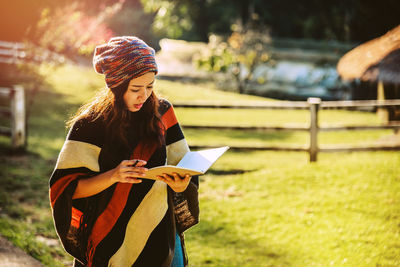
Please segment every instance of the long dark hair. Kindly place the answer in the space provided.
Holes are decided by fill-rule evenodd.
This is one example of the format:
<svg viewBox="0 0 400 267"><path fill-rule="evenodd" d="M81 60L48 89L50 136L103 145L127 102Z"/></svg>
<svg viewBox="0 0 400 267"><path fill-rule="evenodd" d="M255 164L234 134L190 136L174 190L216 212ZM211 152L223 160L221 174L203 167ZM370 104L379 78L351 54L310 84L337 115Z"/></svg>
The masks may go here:
<svg viewBox="0 0 400 267"><path fill-rule="evenodd" d="M140 110L136 112L131 112L126 108L123 96L127 90L129 81L111 90L105 87L100 91L92 101L82 106L72 118L66 123L69 128L77 121L83 119L88 119L92 121L100 119L104 121L106 129L107 142L113 142L119 140L118 142L129 147L128 136L128 129L130 122L134 121L135 127L134 126L135 134L145 145L155 144L160 147L164 142L163 134L164 128L159 111L159 101L156 95L153 91Z"/></svg>

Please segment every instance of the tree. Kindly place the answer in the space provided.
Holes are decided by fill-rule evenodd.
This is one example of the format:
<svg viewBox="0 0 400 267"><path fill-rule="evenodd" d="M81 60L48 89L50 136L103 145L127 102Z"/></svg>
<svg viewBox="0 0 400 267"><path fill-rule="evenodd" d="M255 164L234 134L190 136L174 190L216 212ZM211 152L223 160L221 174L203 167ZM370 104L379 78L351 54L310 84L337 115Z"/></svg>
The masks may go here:
<svg viewBox="0 0 400 267"><path fill-rule="evenodd" d="M174 1L162 0L158 1L154 0L141 0L145 11L154 15L153 29L156 35L163 37L178 39L178 38L195 41L208 41L209 27L208 9L209 10L208 1L204 0L178 0Z"/></svg>
<svg viewBox="0 0 400 267"><path fill-rule="evenodd" d="M231 26L238 21L243 25L250 21L252 16L256 15L259 19L259 23L270 28L272 37L303 38L322 40L334 40L350 42L363 42L383 34L399 24L398 15L400 11L400 0L383 0L379 1L367 0L299 0L295 1L289 0L181 0L170 1L141 0L147 12L151 12L155 15L154 27L156 34L163 37L178 38L189 40L196 40L207 41L207 36L211 33L230 35L232 31Z"/></svg>
<svg viewBox="0 0 400 267"><path fill-rule="evenodd" d="M255 69L260 63L264 63L271 59L268 53L268 46L270 39L267 29L258 28L253 25L252 21L249 21L246 26L236 25L233 32L226 41L219 42L217 38L211 38L211 42L212 46L209 53L200 57L197 61L198 66L209 71L218 72L224 72L233 77L236 84L237 90L241 94L245 92L248 85L253 75Z"/></svg>
<svg viewBox="0 0 400 267"><path fill-rule="evenodd" d="M75 2L67 6L63 6L52 8L47 8L43 9L40 20L35 26L34 31L30 34L35 43L40 46L56 52L64 54L71 57L78 54L91 54L95 45L106 41L114 35L114 34L104 22L111 16L112 16L120 9L123 2L119 1L98 11L95 16L89 15L83 11L84 5Z"/></svg>
<svg viewBox="0 0 400 267"><path fill-rule="evenodd" d="M2 12L0 19L0 23L7 26L1 28L0 34L0 39L12 41L26 41L40 47L54 51L71 55L75 53L83 53L92 49L94 45L111 37L113 33L105 23L105 21L116 13L121 7L125 0L100 0L96 1L92 0L79 1L55 0L39 0L35 1L27 0L18 0L9 2L2 1L0 8Z"/></svg>
<svg viewBox="0 0 400 267"><path fill-rule="evenodd" d="M115 34L120 36L127 35L132 35L137 36L145 41L154 48L158 48L158 40L153 33L152 26L154 19L154 15L144 11L140 0L134 1L125 1L120 10L115 13L115 15L106 20L105 23Z"/></svg>

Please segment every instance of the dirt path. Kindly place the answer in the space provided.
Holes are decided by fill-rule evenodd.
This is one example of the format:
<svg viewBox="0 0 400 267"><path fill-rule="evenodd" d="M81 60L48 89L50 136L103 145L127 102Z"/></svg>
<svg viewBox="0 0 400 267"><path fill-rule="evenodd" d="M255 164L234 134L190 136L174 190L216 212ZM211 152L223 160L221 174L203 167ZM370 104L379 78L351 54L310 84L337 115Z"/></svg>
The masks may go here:
<svg viewBox="0 0 400 267"><path fill-rule="evenodd" d="M44 267L40 262L28 255L23 251L19 248L15 247L12 243L5 239L4 237L0 236L0 267Z"/></svg>

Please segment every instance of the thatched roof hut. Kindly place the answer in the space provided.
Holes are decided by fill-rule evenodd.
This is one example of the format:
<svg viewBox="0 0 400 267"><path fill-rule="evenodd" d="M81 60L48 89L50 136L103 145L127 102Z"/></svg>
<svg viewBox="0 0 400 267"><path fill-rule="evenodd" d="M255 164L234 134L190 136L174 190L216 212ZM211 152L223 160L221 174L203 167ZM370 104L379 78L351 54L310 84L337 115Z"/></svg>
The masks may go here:
<svg viewBox="0 0 400 267"><path fill-rule="evenodd" d="M399 25L382 36L369 41L351 50L340 59L337 65L337 72L343 80L359 80L364 82L377 83L377 99L382 100L390 98L400 99L400 25ZM396 108L390 108L386 111L380 110L381 114L385 114L383 119L389 121L396 120L400 120L400 111L397 106Z"/></svg>
<svg viewBox="0 0 400 267"><path fill-rule="evenodd" d="M378 63L369 67L363 74L362 79L372 81L381 81L386 84L391 84L400 85L400 48L392 51L387 55Z"/></svg>
<svg viewBox="0 0 400 267"><path fill-rule="evenodd" d="M400 59L399 53L400 47L400 25L384 35L360 45L346 53L339 61L337 65L337 71L343 80L351 80L358 79L364 81L370 81L372 82L380 80L382 77L384 83L391 83L400 84L400 67L399 69ZM392 75L396 73L398 75Z"/></svg>

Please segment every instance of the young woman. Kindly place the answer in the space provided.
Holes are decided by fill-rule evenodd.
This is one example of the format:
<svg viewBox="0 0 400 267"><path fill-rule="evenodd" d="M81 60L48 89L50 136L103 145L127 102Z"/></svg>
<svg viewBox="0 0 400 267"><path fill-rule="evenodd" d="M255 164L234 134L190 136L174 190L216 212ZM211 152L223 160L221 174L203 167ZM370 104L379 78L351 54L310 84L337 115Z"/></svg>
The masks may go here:
<svg viewBox="0 0 400 267"><path fill-rule="evenodd" d="M56 167L50 179L50 197L56 231L66 251L75 258L74 266L144 266L148 267L167 266L187 266L187 259L184 247L183 232L198 222L199 209L198 204L198 177L180 176L174 173L158 176L159 180L140 179L148 168L168 164L176 164L189 149L170 103L166 100L157 98L153 90L157 68L154 55L154 50L139 38L123 36L111 39L108 43L96 47L93 62L96 71L104 75L107 86L93 101L83 106L69 122L70 130L57 161Z"/></svg>

